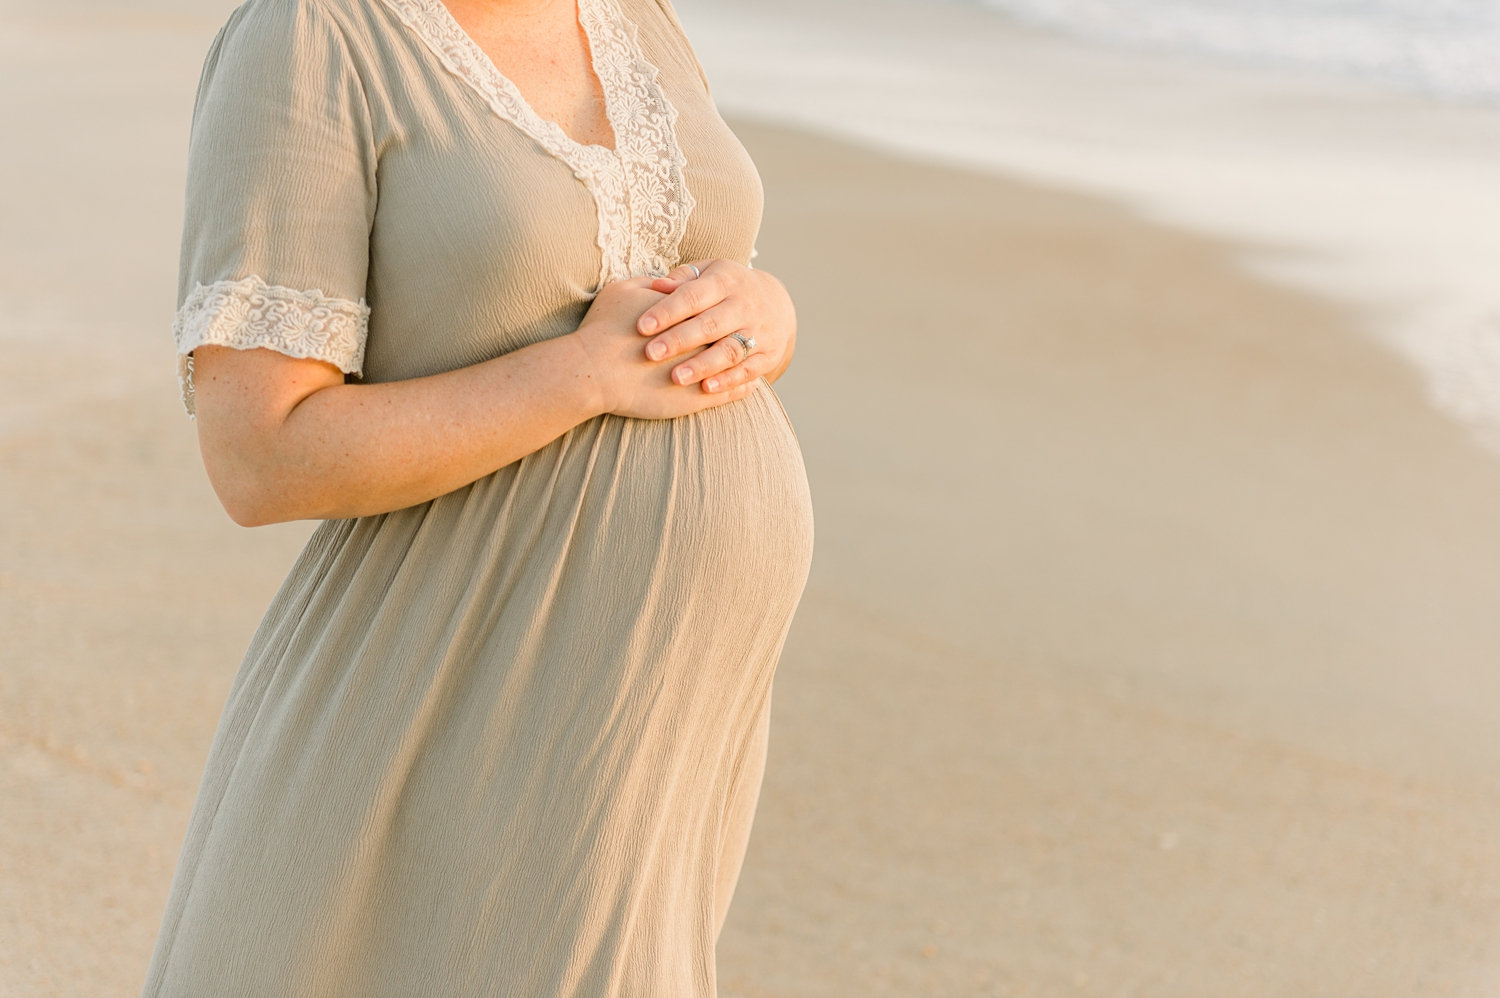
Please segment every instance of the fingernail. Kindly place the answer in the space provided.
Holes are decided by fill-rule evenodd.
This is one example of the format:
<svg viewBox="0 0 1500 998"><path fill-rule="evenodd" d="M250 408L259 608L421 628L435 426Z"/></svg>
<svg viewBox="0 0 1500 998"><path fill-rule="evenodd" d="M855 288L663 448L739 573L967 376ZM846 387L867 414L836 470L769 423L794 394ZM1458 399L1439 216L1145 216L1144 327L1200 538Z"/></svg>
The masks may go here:
<svg viewBox="0 0 1500 998"><path fill-rule="evenodd" d="M690 368L681 368L678 372L678 379L681 384L686 384L690 382L692 378L692 372Z"/></svg>
<svg viewBox="0 0 1500 998"><path fill-rule="evenodd" d="M660 360L664 358L667 352L667 346L663 343L659 341L650 344L647 348L647 353L650 358L654 360Z"/></svg>
<svg viewBox="0 0 1500 998"><path fill-rule="evenodd" d="M711 378L706 381L706 388L710 391L715 391L718 389L719 385L718 379L714 378Z"/></svg>
<svg viewBox="0 0 1500 998"><path fill-rule="evenodd" d="M641 318L640 327L643 333L648 334L654 333L658 327L658 322L655 317L649 316Z"/></svg>

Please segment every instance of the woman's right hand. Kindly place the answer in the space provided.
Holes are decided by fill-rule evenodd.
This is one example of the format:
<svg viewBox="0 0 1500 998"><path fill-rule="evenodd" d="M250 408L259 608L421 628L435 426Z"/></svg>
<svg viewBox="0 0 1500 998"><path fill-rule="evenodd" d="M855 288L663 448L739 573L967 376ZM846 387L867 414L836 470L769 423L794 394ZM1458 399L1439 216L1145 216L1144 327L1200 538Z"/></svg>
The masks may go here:
<svg viewBox="0 0 1500 998"><path fill-rule="evenodd" d="M590 364L589 376L599 387L603 412L641 419L670 419L744 398L754 386L749 383L721 393L705 393L696 385L675 384L669 375L672 368L703 348L659 362L646 358L636 324L644 311L667 296L651 288L652 277L641 277L612 282L599 291L576 334Z"/></svg>

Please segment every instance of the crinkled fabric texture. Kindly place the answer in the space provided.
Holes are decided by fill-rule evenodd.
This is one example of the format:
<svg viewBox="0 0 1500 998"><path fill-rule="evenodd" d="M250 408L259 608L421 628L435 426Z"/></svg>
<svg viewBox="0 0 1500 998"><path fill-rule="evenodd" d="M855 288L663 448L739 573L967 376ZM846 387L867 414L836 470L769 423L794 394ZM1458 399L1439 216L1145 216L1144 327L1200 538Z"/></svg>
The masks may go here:
<svg viewBox="0 0 1500 998"><path fill-rule="evenodd" d="M268 611L237 674L216 733L145 985L145 996L414 998L478 995L697 998L715 993L713 949L742 861L763 767L773 669L806 577L813 533L806 478L794 434L771 388L762 381L746 400L680 420L591 419L530 456L447 496L390 514L320 524ZM209 53L194 115L177 337L184 352L209 343L315 357L366 381L399 380L466 366L575 329L602 281L711 256L748 261L760 216L760 185L748 157L716 113L696 62L665 0L579 0L618 148L580 147L539 120L434 0L252 0L234 13Z"/></svg>

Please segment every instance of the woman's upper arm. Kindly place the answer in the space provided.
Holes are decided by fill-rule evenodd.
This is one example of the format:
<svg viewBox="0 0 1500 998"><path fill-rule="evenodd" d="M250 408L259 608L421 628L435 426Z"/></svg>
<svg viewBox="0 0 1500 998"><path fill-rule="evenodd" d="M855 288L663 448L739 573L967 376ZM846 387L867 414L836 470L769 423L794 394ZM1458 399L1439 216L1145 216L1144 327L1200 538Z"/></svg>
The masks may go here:
<svg viewBox="0 0 1500 998"><path fill-rule="evenodd" d="M201 453L209 479L225 508L236 521L248 526L258 522L253 511L262 506L265 494L276 492L280 485L276 471L278 436L287 417L300 403L318 391L344 383L344 373L333 364L317 360L297 358L264 348L243 350L206 344L195 352L196 384L198 403L197 430Z"/></svg>
<svg viewBox="0 0 1500 998"><path fill-rule="evenodd" d="M195 107L190 150L177 317L173 324L186 407L219 426L231 422L208 410L229 404L236 416L276 406L312 379L342 378L362 372L370 312L365 303L369 237L376 199L376 152L369 106L345 30L318 0L251 0L233 14L208 53ZM245 379L288 378L293 382L256 387ZM217 387L200 397L196 385L211 373Z"/></svg>
<svg viewBox="0 0 1500 998"><path fill-rule="evenodd" d="M315 392L344 383L344 374L336 366L322 361L292 357L266 348L242 350L207 344L197 351L195 370L200 406L196 425L207 456L210 449L225 456L262 449L293 409Z"/></svg>

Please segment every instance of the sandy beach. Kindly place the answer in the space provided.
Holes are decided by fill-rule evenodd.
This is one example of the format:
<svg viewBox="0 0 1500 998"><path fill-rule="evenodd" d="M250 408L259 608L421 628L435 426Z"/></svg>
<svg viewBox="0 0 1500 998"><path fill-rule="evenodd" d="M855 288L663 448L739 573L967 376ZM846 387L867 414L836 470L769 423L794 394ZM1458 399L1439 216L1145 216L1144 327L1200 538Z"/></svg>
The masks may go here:
<svg viewBox="0 0 1500 998"><path fill-rule="evenodd" d="M1500 993L1500 670L1500 463L1467 428L1435 411L1421 374L1368 334L1348 307L1256 277L1253 247L1172 229L1118 203L1036 183L926 163L740 117L734 123L763 173L768 208L757 262L787 281L802 316L798 361L778 387L804 448L818 516L817 561L777 679L771 760L750 855L719 951L725 997L970 996L1487 998ZM216 505L177 397L170 333L187 118L201 54L223 14L157 2L144 14L30 15L0 2L0 124L14 140L0 165L0 847L0 997L124 996L138 993L216 717L254 625L310 528L306 523L242 531Z"/></svg>

